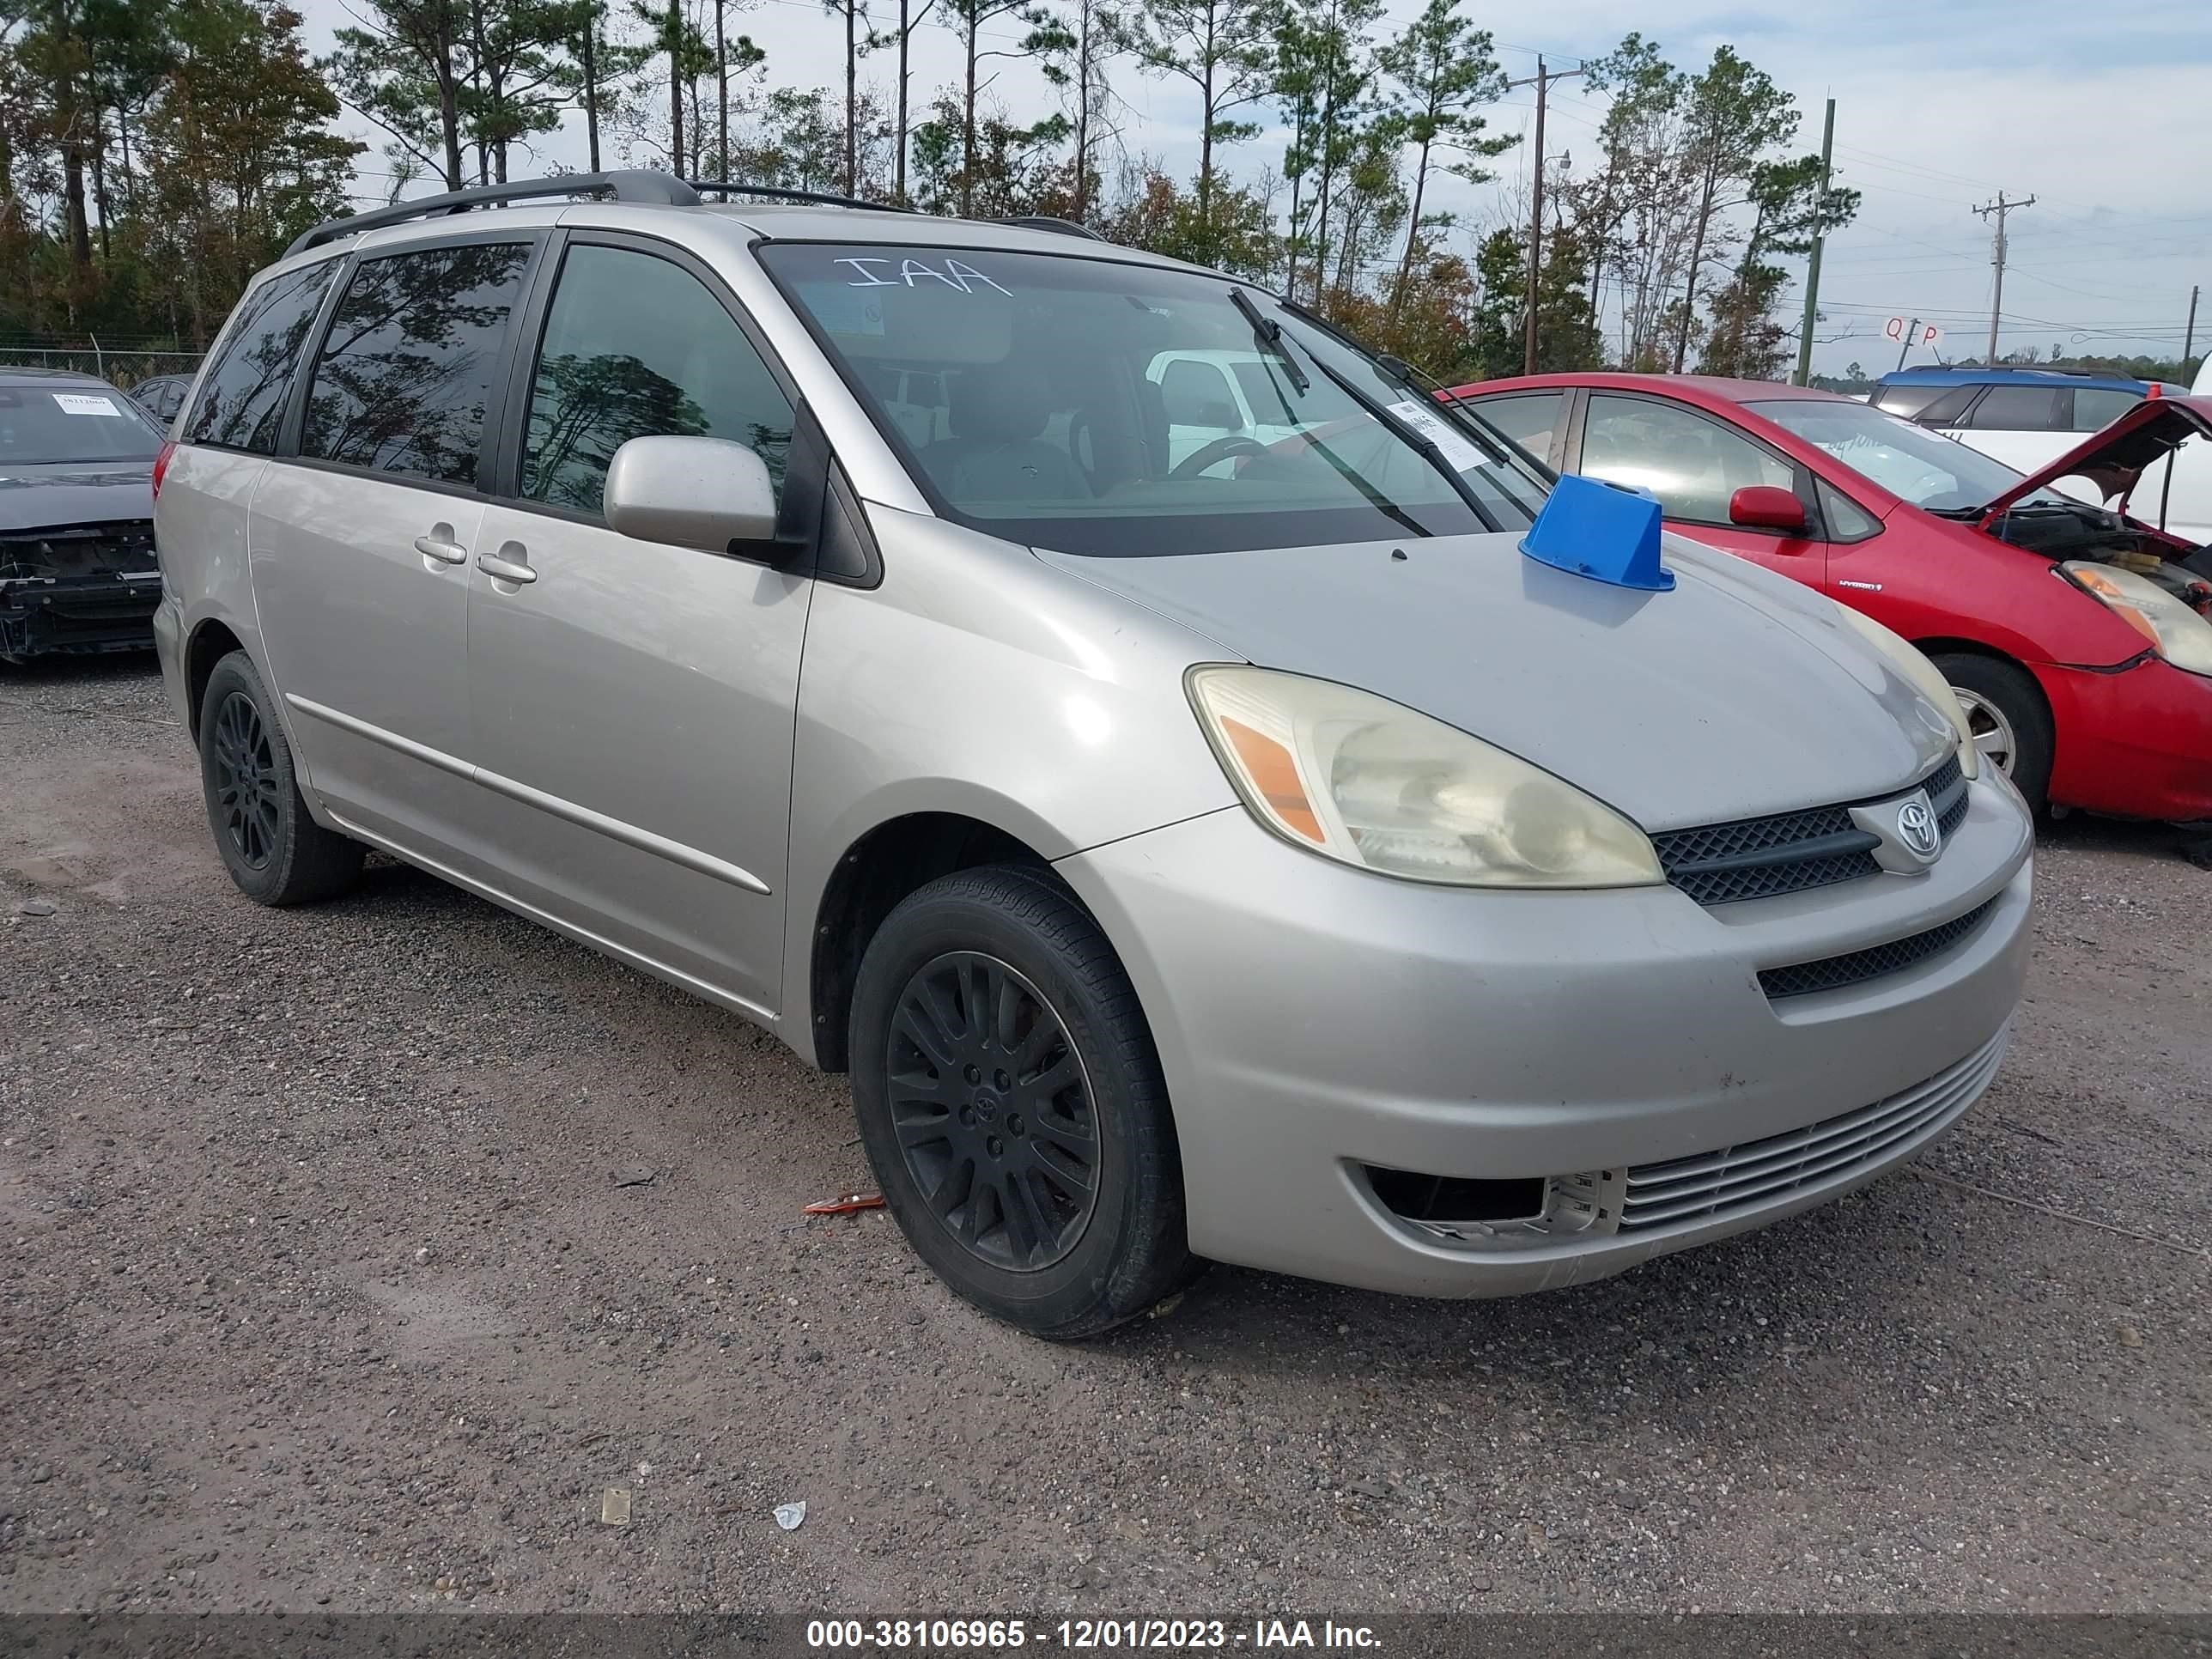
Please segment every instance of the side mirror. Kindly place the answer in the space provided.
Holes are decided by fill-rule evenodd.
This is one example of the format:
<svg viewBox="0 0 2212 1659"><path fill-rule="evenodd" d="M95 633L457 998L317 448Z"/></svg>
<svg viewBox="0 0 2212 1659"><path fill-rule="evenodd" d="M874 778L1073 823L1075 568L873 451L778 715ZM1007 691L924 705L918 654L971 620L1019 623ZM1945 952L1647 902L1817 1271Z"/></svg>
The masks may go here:
<svg viewBox="0 0 2212 1659"><path fill-rule="evenodd" d="M1802 534L1808 526L1804 507L1794 493L1777 486L1759 485L1741 488L1733 493L1729 505L1729 522L1737 526L1764 528Z"/></svg>
<svg viewBox="0 0 2212 1659"><path fill-rule="evenodd" d="M776 532L777 510L773 483L764 460L750 447L728 441L699 436L650 436L629 440L617 450L606 475L602 511L608 526L619 533L646 541L720 552L731 551L735 544L771 543Z"/></svg>

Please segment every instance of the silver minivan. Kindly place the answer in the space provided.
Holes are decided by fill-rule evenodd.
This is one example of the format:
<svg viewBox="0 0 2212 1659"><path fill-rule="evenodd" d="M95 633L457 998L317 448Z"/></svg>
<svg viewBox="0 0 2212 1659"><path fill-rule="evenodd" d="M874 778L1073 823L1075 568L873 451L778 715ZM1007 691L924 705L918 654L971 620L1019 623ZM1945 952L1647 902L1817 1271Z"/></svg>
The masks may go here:
<svg viewBox="0 0 2212 1659"><path fill-rule="evenodd" d="M2032 834L2017 796L1977 765L1954 701L1923 659L1897 638L1752 563L1668 540L1665 582L1603 580L1604 557L1532 557L1553 480L1420 380L1252 284L1069 233L828 204L720 204L671 177L629 173L491 188L323 226L252 283L210 357L158 472L159 644L170 694L200 750L215 843L240 889L271 905L337 894L375 847L761 1024L814 1066L849 1073L867 1155L911 1246L963 1297L1040 1335L1083 1336L1146 1310L1212 1259L1399 1292L1477 1297L1570 1285L1820 1204L1914 1154L1958 1121L1996 1073L2022 981ZM1220 367L1240 388L1201 443L1171 446L1162 363Z"/></svg>

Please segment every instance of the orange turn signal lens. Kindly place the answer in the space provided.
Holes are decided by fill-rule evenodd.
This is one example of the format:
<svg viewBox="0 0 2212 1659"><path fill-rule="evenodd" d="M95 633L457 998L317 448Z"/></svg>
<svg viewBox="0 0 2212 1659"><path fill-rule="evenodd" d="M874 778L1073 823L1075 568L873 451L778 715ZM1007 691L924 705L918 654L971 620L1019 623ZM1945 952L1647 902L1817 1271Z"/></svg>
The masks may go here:
<svg viewBox="0 0 2212 1659"><path fill-rule="evenodd" d="M2131 602L2124 589L2094 568L2085 568L2075 563L2067 567L2081 586L2090 589L2115 615L2142 633L2154 647L2162 645L2161 636L2153 620Z"/></svg>
<svg viewBox="0 0 2212 1659"><path fill-rule="evenodd" d="M1326 835L1304 788L1292 753L1283 744L1237 719L1223 716L1220 727L1263 802L1285 827L1318 846L1325 843Z"/></svg>

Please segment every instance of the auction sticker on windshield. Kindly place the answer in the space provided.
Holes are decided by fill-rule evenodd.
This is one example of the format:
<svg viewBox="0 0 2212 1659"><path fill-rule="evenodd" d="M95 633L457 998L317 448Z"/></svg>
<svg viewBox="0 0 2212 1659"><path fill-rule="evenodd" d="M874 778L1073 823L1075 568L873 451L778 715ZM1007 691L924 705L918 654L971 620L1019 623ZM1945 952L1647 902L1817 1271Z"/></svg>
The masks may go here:
<svg viewBox="0 0 2212 1659"><path fill-rule="evenodd" d="M1448 464L1455 471L1467 471L1484 466L1490 459L1435 411L1412 399L1389 404L1389 412L1423 437L1433 442Z"/></svg>
<svg viewBox="0 0 2212 1659"><path fill-rule="evenodd" d="M97 395L53 393L54 401L66 414L122 418L122 411L106 397Z"/></svg>

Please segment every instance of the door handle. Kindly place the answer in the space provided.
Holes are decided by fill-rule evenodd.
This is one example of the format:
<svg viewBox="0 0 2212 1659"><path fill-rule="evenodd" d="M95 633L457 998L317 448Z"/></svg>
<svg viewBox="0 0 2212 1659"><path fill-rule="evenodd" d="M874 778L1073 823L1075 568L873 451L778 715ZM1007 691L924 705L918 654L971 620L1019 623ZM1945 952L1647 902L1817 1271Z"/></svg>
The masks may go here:
<svg viewBox="0 0 2212 1659"><path fill-rule="evenodd" d="M478 553L476 562L478 568L499 580L519 584L528 584L536 581L538 574L524 557L526 550L520 543L509 542L503 544L497 554Z"/></svg>
<svg viewBox="0 0 2212 1659"><path fill-rule="evenodd" d="M459 565L467 562L468 552L465 547L450 539L450 527L441 525L434 528L433 533L416 538L413 544L415 550L425 557L448 565Z"/></svg>

